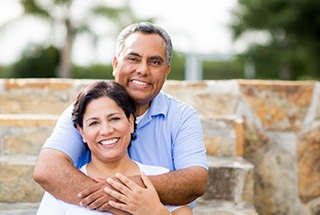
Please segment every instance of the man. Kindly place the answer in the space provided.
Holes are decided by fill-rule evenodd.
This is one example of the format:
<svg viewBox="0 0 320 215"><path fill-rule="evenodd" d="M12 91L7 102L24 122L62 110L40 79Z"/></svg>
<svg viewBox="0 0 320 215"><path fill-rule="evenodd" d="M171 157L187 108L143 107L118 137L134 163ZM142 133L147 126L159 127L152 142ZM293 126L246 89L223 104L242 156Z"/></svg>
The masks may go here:
<svg viewBox="0 0 320 215"><path fill-rule="evenodd" d="M165 30L151 23L138 23L129 26L122 31L117 38L116 54L113 60L113 73L115 80L123 86L136 103L137 109L136 113L137 121L137 139L131 143L129 150L130 158L145 164L162 166L168 168L172 172L156 176L151 176L150 178L159 195L161 200L164 204L177 205L188 204L204 193L206 188L207 168L206 152L204 148L201 124L196 112L193 108L161 92L162 87L170 71L172 54L172 45L170 37ZM79 168L90 160L90 153L83 143L80 134L73 126L71 117L72 105L60 117L53 133L48 139L40 153L34 169L34 180L39 183L42 187L53 195L64 201L103 211L108 211L112 208L107 202L112 198L104 191L104 187L109 186L105 180L92 180L80 172L75 166ZM141 184L140 175L131 178Z"/></svg>

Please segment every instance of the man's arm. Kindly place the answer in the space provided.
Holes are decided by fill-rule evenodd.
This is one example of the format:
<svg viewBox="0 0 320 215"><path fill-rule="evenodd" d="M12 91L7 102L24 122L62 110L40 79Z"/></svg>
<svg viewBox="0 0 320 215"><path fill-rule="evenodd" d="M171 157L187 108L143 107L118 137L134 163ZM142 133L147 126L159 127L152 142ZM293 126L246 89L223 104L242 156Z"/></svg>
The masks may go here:
<svg viewBox="0 0 320 215"><path fill-rule="evenodd" d="M86 188L95 184L95 182L73 166L71 159L65 154L57 150L46 148L47 149L42 149L39 155L34 168L33 177L36 182L39 183L42 188L47 191L53 195L66 202L79 205L80 199L77 195L80 191Z"/></svg>
<svg viewBox="0 0 320 215"><path fill-rule="evenodd" d="M163 204L172 205L181 205L188 204L204 194L206 190L207 174L208 174L206 168L199 167L193 166L195 167L186 167L188 168L173 171L164 174L153 176L148 176L152 183L156 189L161 200Z"/></svg>
<svg viewBox="0 0 320 215"><path fill-rule="evenodd" d="M33 176L34 180L41 185L41 187L53 195L62 200L69 203L78 205L81 200L81 197L78 197L78 193L88 187L92 188L91 189L92 195L92 205L95 205L94 209L98 208L102 211L109 211L115 214L126 214L128 213L113 208L106 203L110 200L115 200L106 193L102 189L108 185L105 180L102 180L97 183L93 180L74 167L71 160L68 156L61 152L57 150L46 148L48 149L43 149L40 153L35 166Z"/></svg>
<svg viewBox="0 0 320 215"><path fill-rule="evenodd" d="M160 174L161 175L148 176L157 191L159 196L162 203L168 205L184 205L190 203L199 197L203 195L206 189L207 176L207 172L206 168L194 166L179 170L172 171L168 173ZM82 201L83 205L93 209L97 206L89 203L93 201L94 197L95 196L91 195L92 191L90 187L81 192L81 194L84 198ZM128 177L143 188L144 185L139 174L139 176L134 176ZM125 185L120 185L124 189L126 188Z"/></svg>
<svg viewBox="0 0 320 215"><path fill-rule="evenodd" d="M188 204L195 200L199 197L203 195L206 189L207 174L207 170L205 168L199 167L194 166L179 170L171 171L171 172L158 175L148 176L156 190L159 196L162 203L166 205L183 205ZM128 177L142 186L140 176L138 177ZM122 184L123 188L126 187ZM115 188L118 189L119 187Z"/></svg>

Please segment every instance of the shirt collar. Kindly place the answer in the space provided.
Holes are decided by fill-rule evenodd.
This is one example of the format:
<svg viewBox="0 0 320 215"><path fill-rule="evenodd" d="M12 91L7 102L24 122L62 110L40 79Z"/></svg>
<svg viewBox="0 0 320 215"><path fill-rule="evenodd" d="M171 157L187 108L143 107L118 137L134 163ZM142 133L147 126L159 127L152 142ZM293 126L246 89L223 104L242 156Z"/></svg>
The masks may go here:
<svg viewBox="0 0 320 215"><path fill-rule="evenodd" d="M167 116L167 103L166 96L168 96L161 91L156 97L152 100L151 105L149 109L149 112L150 116L161 115Z"/></svg>

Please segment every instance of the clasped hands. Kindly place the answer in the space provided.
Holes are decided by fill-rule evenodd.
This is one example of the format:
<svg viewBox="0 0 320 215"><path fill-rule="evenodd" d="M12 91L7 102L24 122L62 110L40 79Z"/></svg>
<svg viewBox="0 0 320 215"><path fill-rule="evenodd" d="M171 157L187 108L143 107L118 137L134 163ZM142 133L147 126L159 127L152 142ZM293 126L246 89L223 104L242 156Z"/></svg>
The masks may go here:
<svg viewBox="0 0 320 215"><path fill-rule="evenodd" d="M134 176L129 178L117 172L116 177L104 179L94 179L97 183L94 185L89 187L83 191L78 194L78 196L81 200L79 205L86 207L90 209L94 209L100 211L109 211L118 214L150 214L150 212L155 210L155 208L163 208L163 206L156 191L149 178L142 172L141 176Z"/></svg>

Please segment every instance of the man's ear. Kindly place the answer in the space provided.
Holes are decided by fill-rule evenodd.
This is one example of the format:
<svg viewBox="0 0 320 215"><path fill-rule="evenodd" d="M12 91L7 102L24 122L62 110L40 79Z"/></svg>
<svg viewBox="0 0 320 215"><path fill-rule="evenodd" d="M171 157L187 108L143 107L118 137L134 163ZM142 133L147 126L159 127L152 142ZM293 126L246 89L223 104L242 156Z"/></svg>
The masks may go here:
<svg viewBox="0 0 320 215"><path fill-rule="evenodd" d="M134 119L135 119L133 115L134 114L130 114L129 122L130 124L130 133L133 133L134 131L134 123L135 123Z"/></svg>
<svg viewBox="0 0 320 215"><path fill-rule="evenodd" d="M116 68L118 65L118 60L117 56L114 56L113 59L112 63L113 67L113 72L112 74L115 78L115 74Z"/></svg>
<svg viewBox="0 0 320 215"><path fill-rule="evenodd" d="M166 72L166 76L168 76L169 72L170 74L171 68L171 64L169 64L168 66L167 64Z"/></svg>

